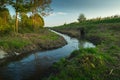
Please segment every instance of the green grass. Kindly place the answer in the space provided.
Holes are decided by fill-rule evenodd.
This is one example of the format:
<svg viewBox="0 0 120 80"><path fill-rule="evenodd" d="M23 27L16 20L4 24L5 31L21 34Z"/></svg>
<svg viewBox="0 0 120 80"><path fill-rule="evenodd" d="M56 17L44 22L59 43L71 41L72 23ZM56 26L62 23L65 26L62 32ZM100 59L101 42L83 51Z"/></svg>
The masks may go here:
<svg viewBox="0 0 120 80"><path fill-rule="evenodd" d="M20 34L22 33L18 33L17 35L12 35L12 34L5 36L7 35L1 36L0 37L0 49L4 50L8 52L15 51L20 51L25 48L27 48L29 50L28 48L31 48L33 44L35 48L39 48L39 47L43 49L49 49L60 47L66 43L63 42L65 42L62 37L58 35L53 32L52 32L45 28L42 29L40 29L39 32L24 33Z"/></svg>
<svg viewBox="0 0 120 80"><path fill-rule="evenodd" d="M59 36L56 34L52 32L50 32L47 34L39 37L40 39L49 40L55 40L59 39Z"/></svg>
<svg viewBox="0 0 120 80"><path fill-rule="evenodd" d="M0 40L0 46L4 48L5 49L13 49L11 48L19 49L24 47L29 44L30 44L30 40L29 42L28 40L17 37L7 37Z"/></svg>
<svg viewBox="0 0 120 80"><path fill-rule="evenodd" d="M93 43L94 44L96 44L96 48L81 49L79 50L74 51L68 59L63 59L59 62L54 65L54 67L57 73L55 76L55 74L51 74L51 75L47 80L85 80L119 80L120 78L120 66L119 68L120 62L120 27L120 23L118 22L119 18L113 18L109 19L111 20L107 19L95 21L87 21L83 23L72 23L60 26L54 27L53 29L69 35L69 36L73 36L79 39L80 36L77 34L80 34L79 30L82 26L85 30L85 40L87 40Z"/></svg>
<svg viewBox="0 0 120 80"><path fill-rule="evenodd" d="M109 80L107 79L114 80L119 80L119 76L113 76L114 72L111 74L112 67L111 69L108 64L109 62L114 63L114 59L110 56L106 54L99 51L99 49L95 48L89 48L87 49L83 49L77 50L72 53L72 55L76 55L73 58L69 59L63 59L59 62L55 64L54 65L55 71L57 68L57 74L51 74L51 76L47 79L45 80L62 80L60 79L65 80Z"/></svg>

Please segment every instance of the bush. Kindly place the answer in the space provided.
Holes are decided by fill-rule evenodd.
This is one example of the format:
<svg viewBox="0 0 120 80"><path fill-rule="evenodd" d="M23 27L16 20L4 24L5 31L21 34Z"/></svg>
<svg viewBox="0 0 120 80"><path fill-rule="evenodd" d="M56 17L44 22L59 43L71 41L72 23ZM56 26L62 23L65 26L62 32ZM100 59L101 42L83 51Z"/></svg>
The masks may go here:
<svg viewBox="0 0 120 80"><path fill-rule="evenodd" d="M0 36L8 34L12 31L12 28L7 24L5 25L0 25Z"/></svg>

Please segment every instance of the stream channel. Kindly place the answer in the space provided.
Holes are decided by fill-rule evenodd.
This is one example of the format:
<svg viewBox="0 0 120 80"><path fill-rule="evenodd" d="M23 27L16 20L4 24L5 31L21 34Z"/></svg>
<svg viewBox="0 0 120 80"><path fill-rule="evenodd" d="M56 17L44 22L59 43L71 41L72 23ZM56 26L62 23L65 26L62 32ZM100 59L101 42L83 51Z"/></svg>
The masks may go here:
<svg viewBox="0 0 120 80"><path fill-rule="evenodd" d="M92 43L84 41L79 41L78 39L74 38L72 38L64 34L59 33L55 31L51 30L53 32L63 37L64 37L64 38L67 42L68 43L64 46L60 48L51 50L44 51L40 51L35 53L31 53L30 55L24 57L24 58L17 60L11 62L3 66L0 66L0 80L40 80L44 77L45 77L46 74L49 74L49 67L51 67L54 62L58 62L61 58L65 58L70 56L70 55L73 51L78 49L82 47L83 48L88 48L95 47Z"/></svg>

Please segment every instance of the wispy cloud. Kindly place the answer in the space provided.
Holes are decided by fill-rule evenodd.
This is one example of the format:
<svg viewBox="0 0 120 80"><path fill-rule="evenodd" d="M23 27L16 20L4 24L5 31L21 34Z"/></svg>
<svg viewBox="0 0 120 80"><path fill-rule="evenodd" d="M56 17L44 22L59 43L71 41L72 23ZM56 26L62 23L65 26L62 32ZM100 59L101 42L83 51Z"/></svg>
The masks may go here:
<svg viewBox="0 0 120 80"><path fill-rule="evenodd" d="M58 15L66 15L68 13L62 12L57 12Z"/></svg>
<svg viewBox="0 0 120 80"><path fill-rule="evenodd" d="M50 16L54 16L61 15L67 15L67 13L63 12L53 12L55 13L51 13Z"/></svg>

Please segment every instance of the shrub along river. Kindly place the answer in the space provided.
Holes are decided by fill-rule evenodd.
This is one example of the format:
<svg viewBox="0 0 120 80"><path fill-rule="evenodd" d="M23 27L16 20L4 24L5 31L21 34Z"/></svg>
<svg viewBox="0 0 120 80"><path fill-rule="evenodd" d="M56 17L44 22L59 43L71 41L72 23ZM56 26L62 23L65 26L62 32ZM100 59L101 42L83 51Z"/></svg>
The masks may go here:
<svg viewBox="0 0 120 80"><path fill-rule="evenodd" d="M91 43L83 41L80 41L75 38L72 38L64 34L59 33L52 30L50 31L54 32L59 35L63 36L65 40L66 40L68 44L60 48L52 50L42 51L34 53L31 54L21 59L13 61L3 66L0 66L0 80L40 80L48 74L50 73L49 67L52 66L53 63L58 61L62 58L64 58L69 57L72 52L73 51L82 47L86 48L91 47L96 47Z"/></svg>

